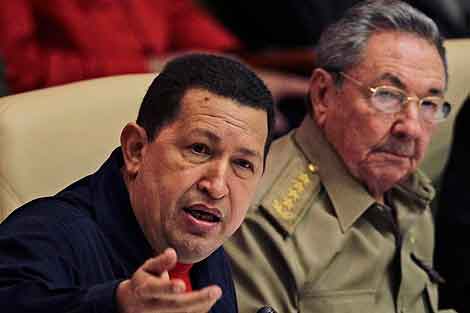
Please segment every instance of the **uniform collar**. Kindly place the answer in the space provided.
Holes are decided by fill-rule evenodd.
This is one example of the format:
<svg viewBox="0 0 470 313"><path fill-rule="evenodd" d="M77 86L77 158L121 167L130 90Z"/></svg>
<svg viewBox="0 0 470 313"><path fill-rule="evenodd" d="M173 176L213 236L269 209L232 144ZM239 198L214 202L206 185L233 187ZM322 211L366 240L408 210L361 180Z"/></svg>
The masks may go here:
<svg viewBox="0 0 470 313"><path fill-rule="evenodd" d="M348 171L338 154L334 151L332 146L326 140L322 132L311 118L306 117L298 129L295 136L295 140L309 160L314 164L317 165L321 181L327 192L334 208L341 228L343 232L350 228L353 223L376 201L368 192L363 185L356 180Z"/></svg>

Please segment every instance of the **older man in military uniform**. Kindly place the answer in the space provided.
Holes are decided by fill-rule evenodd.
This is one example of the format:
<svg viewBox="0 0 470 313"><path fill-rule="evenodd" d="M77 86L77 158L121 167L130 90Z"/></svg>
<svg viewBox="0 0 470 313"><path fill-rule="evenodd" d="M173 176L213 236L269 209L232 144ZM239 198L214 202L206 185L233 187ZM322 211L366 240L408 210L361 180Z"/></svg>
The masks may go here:
<svg viewBox="0 0 470 313"><path fill-rule="evenodd" d="M240 311L246 313L254 312L264 305L271 305L278 313L309 312L315 313L368 312L438 312L437 285L444 281L432 267L434 232L429 204L434 194L430 181L417 170L437 124L448 116L450 105L442 98L447 85L447 66L441 38L435 23L423 14L405 3L393 0L365 1L349 10L343 18L324 32L318 46L318 66L311 78L309 114L298 129L277 141L272 148L262 185L243 225L226 248L230 254L235 274Z"/></svg>

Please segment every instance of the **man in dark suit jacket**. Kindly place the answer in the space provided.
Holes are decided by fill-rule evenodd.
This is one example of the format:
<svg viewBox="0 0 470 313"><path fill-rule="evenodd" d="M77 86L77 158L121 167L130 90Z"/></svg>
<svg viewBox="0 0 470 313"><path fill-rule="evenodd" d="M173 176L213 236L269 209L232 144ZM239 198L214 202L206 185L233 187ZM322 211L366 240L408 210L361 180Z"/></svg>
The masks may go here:
<svg viewBox="0 0 470 313"><path fill-rule="evenodd" d="M152 83L142 102L137 121L126 124L121 134L121 144L97 172L74 183L55 196L35 200L14 211L0 226L0 306L3 313L17 312L78 313L106 312L110 313L189 312L237 313L237 306L230 269L221 245L240 225L263 172L265 158L271 142L273 119L273 98L263 82L247 67L229 58L203 54L181 56L168 64Z"/></svg>

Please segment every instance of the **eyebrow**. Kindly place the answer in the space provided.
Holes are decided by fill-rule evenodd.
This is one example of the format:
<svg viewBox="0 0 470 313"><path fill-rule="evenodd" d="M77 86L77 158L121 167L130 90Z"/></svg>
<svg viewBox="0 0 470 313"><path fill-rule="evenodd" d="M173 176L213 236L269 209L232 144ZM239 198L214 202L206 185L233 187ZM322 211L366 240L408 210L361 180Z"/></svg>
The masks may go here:
<svg viewBox="0 0 470 313"><path fill-rule="evenodd" d="M193 129L190 133L191 134L201 135L207 137L212 141L219 143L221 142L221 138L214 133L206 129L200 128L195 128L197 129Z"/></svg>
<svg viewBox="0 0 470 313"><path fill-rule="evenodd" d="M238 150L242 153L242 154L250 156L258 159L261 160L263 159L259 152L255 151L251 149L246 148L242 148Z"/></svg>
<svg viewBox="0 0 470 313"><path fill-rule="evenodd" d="M389 81L393 85L403 90L408 90L408 89L405 83L403 83L399 77L393 74L389 73L385 73L379 77L379 80L384 80ZM430 88L428 92L433 96L442 96L444 93L444 91L438 88Z"/></svg>
<svg viewBox="0 0 470 313"><path fill-rule="evenodd" d="M197 128L193 130L190 132L197 135L201 135L207 137L212 141L213 141L217 144L219 144L222 140L218 135L206 129L201 128ZM238 152L242 153L242 154L257 158L261 160L263 159L260 153L259 152L248 148L243 147L239 149L238 148Z"/></svg>

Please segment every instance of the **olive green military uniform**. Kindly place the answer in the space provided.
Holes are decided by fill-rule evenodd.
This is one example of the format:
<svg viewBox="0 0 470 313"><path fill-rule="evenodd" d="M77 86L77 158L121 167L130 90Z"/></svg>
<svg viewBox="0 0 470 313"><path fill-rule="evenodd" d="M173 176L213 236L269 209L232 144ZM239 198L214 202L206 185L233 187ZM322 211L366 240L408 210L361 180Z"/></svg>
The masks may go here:
<svg viewBox="0 0 470 313"><path fill-rule="evenodd" d="M245 313L255 312L264 305L270 305L279 313L308 312L316 313L369 312L407 312L414 313L437 312L437 284L441 278L432 268L434 236L432 219L429 204L434 194L430 181L421 173L413 174L409 180L386 193L386 205L379 205L361 184L349 175L342 162L311 119L307 118L298 130L273 143L267 163L266 171L254 202L243 225L225 247L232 261L240 312Z"/></svg>

